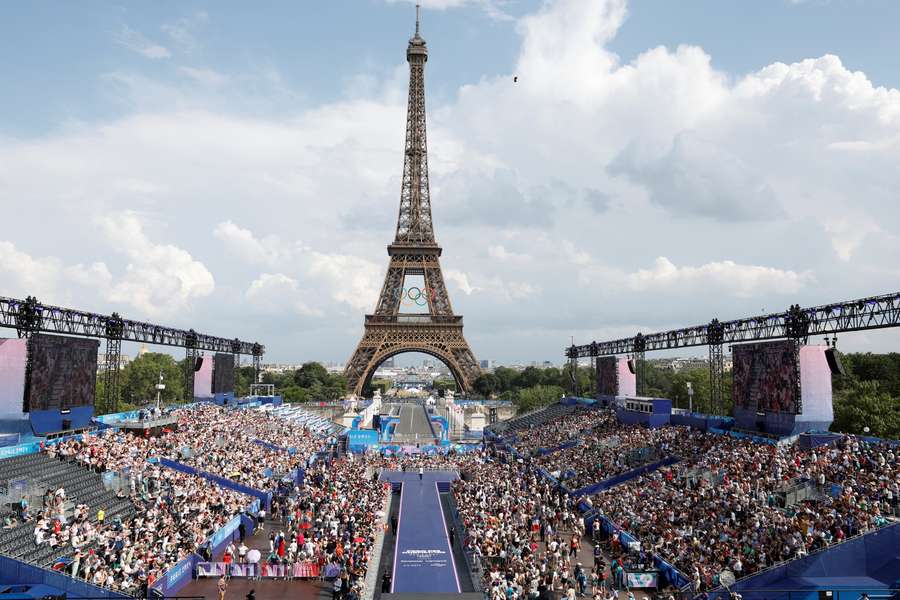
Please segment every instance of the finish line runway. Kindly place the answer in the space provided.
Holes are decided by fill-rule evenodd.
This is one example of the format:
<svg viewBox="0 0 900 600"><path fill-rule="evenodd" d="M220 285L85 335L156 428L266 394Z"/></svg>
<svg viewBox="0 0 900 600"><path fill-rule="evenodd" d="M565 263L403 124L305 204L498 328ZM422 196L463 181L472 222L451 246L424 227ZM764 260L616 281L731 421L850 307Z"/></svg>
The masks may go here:
<svg viewBox="0 0 900 600"><path fill-rule="evenodd" d="M381 480L402 483L396 545L395 549L391 593L460 593L460 585L439 496L439 483L447 483L458 478L456 472L442 471L438 472L425 472L420 482L418 472L386 472Z"/></svg>

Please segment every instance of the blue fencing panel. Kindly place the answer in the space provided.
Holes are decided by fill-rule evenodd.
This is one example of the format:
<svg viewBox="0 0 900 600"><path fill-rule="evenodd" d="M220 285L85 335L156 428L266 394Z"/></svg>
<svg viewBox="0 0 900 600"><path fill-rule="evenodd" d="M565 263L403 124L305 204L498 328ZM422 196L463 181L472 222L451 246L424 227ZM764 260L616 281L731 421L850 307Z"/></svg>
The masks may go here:
<svg viewBox="0 0 900 600"><path fill-rule="evenodd" d="M591 495L603 490L609 489L622 483L658 469L678 462L682 459L675 457L668 457L668 458L645 465L605 480L598 483L589 485L572 492L572 495L576 496Z"/></svg>
<svg viewBox="0 0 900 600"><path fill-rule="evenodd" d="M226 478L220 477L194 468L179 462L164 458L160 458L159 463L166 467L186 473L199 476L215 483L225 488L234 490L254 497L260 500L262 506L268 511L270 507L271 503L272 494L243 485Z"/></svg>
<svg viewBox="0 0 900 600"><path fill-rule="evenodd" d="M64 574L25 563L8 557L0 556L0 584L6 585L13 584L29 584L50 586L74 597L107 598L111 599L128 598L128 596L75 579Z"/></svg>
<svg viewBox="0 0 900 600"><path fill-rule="evenodd" d="M356 429L347 432L348 440L348 446L351 451L358 452L363 452L368 448L378 444L378 432L374 430L362 430Z"/></svg>
<svg viewBox="0 0 900 600"><path fill-rule="evenodd" d="M186 558L179 562L170 569L150 587L160 592L165 596L174 596L182 588L192 580L196 565L200 560L200 556L196 554L191 554Z"/></svg>
<svg viewBox="0 0 900 600"><path fill-rule="evenodd" d="M20 433L5 433L0 435L0 447L6 447L15 446L19 444L21 435Z"/></svg>
<svg viewBox="0 0 900 600"><path fill-rule="evenodd" d="M0 448L0 459L9 458L29 454L40 452L41 447L40 443L35 442Z"/></svg>
<svg viewBox="0 0 900 600"><path fill-rule="evenodd" d="M866 589L891 589L900 585L900 524L894 524L876 531L788 563L740 580L731 589L735 591L769 588L774 589L810 588L835 589L841 588Z"/></svg>

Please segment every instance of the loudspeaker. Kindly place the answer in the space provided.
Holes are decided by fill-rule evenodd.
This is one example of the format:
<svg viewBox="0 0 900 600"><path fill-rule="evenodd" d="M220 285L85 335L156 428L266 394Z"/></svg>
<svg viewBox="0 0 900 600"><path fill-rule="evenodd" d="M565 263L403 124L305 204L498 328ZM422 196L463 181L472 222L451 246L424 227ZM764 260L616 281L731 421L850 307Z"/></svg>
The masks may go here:
<svg viewBox="0 0 900 600"><path fill-rule="evenodd" d="M635 363L634 359L628 359L628 367L631 374L635 374Z"/></svg>
<svg viewBox="0 0 900 600"><path fill-rule="evenodd" d="M194 371L196 372L200 370L202 366L203 362L203 357L196 357L194 367Z"/></svg>
<svg viewBox="0 0 900 600"><path fill-rule="evenodd" d="M834 348L827 348L825 352L825 356L832 375L839 375L843 376L846 375L845 370L842 364L838 351Z"/></svg>

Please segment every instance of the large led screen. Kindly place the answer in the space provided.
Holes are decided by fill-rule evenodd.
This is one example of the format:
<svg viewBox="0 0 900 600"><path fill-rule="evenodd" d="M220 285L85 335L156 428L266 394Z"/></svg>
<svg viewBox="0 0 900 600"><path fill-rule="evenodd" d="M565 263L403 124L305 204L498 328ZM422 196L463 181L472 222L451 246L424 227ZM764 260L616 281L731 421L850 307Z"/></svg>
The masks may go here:
<svg viewBox="0 0 900 600"><path fill-rule="evenodd" d="M799 414L801 407L799 392L799 359L796 345L791 339L771 342L737 345L733 347L733 399L736 407L764 412L777 412Z"/></svg>
<svg viewBox="0 0 900 600"><path fill-rule="evenodd" d="M213 372L213 385L212 390L214 394L234 392L234 359L233 355L224 353L218 353L214 355Z"/></svg>
<svg viewBox="0 0 900 600"><path fill-rule="evenodd" d="M597 357L597 393L601 396L614 396L618 395L618 383L617 358L613 356Z"/></svg>
<svg viewBox="0 0 900 600"><path fill-rule="evenodd" d="M39 334L35 334L30 343L30 349L32 362L27 407L28 411L49 410L57 410L83 406L93 406L95 397L99 340Z"/></svg>

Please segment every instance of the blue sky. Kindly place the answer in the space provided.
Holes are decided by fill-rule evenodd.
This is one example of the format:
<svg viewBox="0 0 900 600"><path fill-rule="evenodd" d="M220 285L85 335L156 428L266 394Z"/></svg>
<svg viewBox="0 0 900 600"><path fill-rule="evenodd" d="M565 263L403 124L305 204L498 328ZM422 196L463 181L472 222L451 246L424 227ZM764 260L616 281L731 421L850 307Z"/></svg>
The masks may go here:
<svg viewBox="0 0 900 600"><path fill-rule="evenodd" d="M403 41L410 31L410 4L377 0L331 0L327 1L269 3L267 10L242 2L67 3L39 1L6 6L4 35L0 37L0 52L8 58L0 72L12 93L0 97L0 131L7 135L29 135L54 129L69 120L96 120L127 112L131 107L116 96L115 86L106 79L108 73L131 69L165 79L179 80L176 63L228 73L275 68L291 87L302 92L301 98L244 107L248 110L292 111L348 93L348 74L387 71L403 61ZM776 61L791 62L828 53L839 55L848 69L863 69L876 84L900 87L900 41L895 30L900 18L900 3L889 0L773 0L754 2L739 0L638 0L630 3L626 22L609 46L626 62L654 45L695 44L710 52L715 67L736 76ZM440 51L440 60L431 65L429 92L437 101L453 95L460 85L477 82L480 78L512 72L520 43L515 21L490 17L480 5L458 7L425 14L429 42ZM125 27L170 51L178 60L149 61L120 42ZM534 0L518 0L500 6L511 17L523 16L541 4ZM176 41L166 28L179 27L191 38L188 43Z"/></svg>
<svg viewBox="0 0 900 600"><path fill-rule="evenodd" d="M558 360L569 340L603 339L774 310L896 291L900 285L900 90L900 3L883 0L729 1L603 0L430 0L422 18L431 57L426 72L433 209L447 285L477 357L501 360ZM399 0L331 0L324 2L245 2L19 3L4 7L0 54L0 202L17 207L0 224L0 295L38 295L41 300L266 342L272 360L344 360L354 348L382 281L398 203L406 103L405 45L413 30L413 5ZM897 349L897 332L845 336L846 349Z"/></svg>

